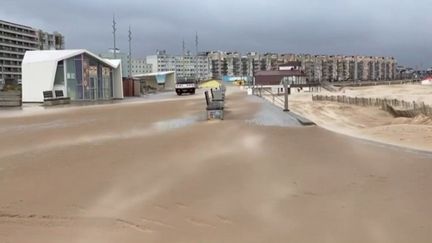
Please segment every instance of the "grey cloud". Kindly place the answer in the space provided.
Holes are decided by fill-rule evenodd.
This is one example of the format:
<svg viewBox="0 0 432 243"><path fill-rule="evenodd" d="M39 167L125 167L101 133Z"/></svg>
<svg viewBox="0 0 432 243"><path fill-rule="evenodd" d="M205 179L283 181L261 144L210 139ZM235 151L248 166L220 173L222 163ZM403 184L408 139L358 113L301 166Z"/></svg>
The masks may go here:
<svg viewBox="0 0 432 243"><path fill-rule="evenodd" d="M414 2L406 0L368 0L364 1L352 0L306 0L302 1L286 0L209 0L205 1L193 0L126 0L122 1L84 0L65 1L43 0L3 0L0 18L40 28L49 31L57 30L65 35L68 48L86 48L96 52L103 52L112 46L111 21L113 13L117 15L118 29L118 41L121 49L127 51L127 29L130 24L133 30L133 41L134 56L139 57L154 53L156 49L166 49L172 53L181 53L181 40L186 39L188 48L193 50L195 30L200 33L200 50L258 51L263 52L269 51L295 53L365 55L377 55L394 56L404 65L432 67L432 52L430 46L432 35L429 26L432 22L432 6L428 0L419 0Z"/></svg>

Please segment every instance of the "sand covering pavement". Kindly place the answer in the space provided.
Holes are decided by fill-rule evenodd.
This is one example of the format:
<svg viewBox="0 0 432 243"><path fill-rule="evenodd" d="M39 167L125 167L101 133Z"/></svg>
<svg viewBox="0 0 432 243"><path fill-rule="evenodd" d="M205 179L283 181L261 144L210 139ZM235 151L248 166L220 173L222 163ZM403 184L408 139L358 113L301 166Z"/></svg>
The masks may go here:
<svg viewBox="0 0 432 243"><path fill-rule="evenodd" d="M234 92L227 95L227 113L224 121L204 121L204 99L187 99L88 107L46 113L38 115L0 118L0 242L11 243L87 242L92 243L127 242L214 242L257 242L429 242L432 237L431 155L413 152L366 142L330 132L319 127L269 126L254 124L263 107L262 100Z"/></svg>
<svg viewBox="0 0 432 243"><path fill-rule="evenodd" d="M204 88L208 89L213 88L219 88L221 86L221 82L216 80L212 80L205 82L201 84L200 83L200 88Z"/></svg>

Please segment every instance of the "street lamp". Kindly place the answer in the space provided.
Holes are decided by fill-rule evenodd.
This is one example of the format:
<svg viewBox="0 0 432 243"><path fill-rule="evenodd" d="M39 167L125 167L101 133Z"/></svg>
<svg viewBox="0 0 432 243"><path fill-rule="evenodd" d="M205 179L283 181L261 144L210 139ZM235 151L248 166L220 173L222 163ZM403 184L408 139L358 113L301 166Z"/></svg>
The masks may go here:
<svg viewBox="0 0 432 243"><path fill-rule="evenodd" d="M283 77L284 94L284 110L282 111L287 112L289 112L290 111L288 107L288 98L290 86L290 84L288 84L289 80L288 76L287 78L286 76L284 79Z"/></svg>

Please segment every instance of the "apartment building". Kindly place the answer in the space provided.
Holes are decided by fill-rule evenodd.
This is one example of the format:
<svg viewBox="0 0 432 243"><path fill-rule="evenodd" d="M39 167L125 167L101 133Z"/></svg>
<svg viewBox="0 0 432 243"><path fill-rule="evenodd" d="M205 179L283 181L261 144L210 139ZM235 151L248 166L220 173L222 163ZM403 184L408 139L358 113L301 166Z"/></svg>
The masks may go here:
<svg viewBox="0 0 432 243"><path fill-rule="evenodd" d="M176 71L179 77L193 77L196 72L207 78L223 79L225 76L236 77L252 77L256 73L262 71L274 71L279 70L279 67L287 63L298 61L302 63L302 69L308 82L321 82L325 81L330 82L384 80L392 80L397 78L396 71L397 61L392 57L358 56L328 55L294 54L264 53L251 52L244 55L237 52L211 51L199 55L199 60L203 60L204 66L200 66L197 71L194 64L196 57L189 54L185 56L168 56L165 51L159 51L157 55L147 57L147 62L153 64L153 72L162 71Z"/></svg>
<svg viewBox="0 0 432 243"><path fill-rule="evenodd" d="M262 58L258 53L252 52L248 53L244 56L237 52L232 52L214 51L212 52L207 52L207 56L208 56L211 62L211 71L212 77L218 79L222 79L224 76L241 77L249 76L252 77L254 73L265 70L269 66L266 61L267 60Z"/></svg>
<svg viewBox="0 0 432 243"><path fill-rule="evenodd" d="M64 49L64 37L56 31L54 35L49 35L49 34L31 27L0 20L0 80L12 80L20 82L22 77L21 70L21 65L26 51L41 50Z"/></svg>
<svg viewBox="0 0 432 243"><path fill-rule="evenodd" d="M39 44L39 49L42 50L61 50L65 49L65 40L64 36L60 33L55 31L55 32L51 33L53 34L39 30L37 32Z"/></svg>
<svg viewBox="0 0 432 243"><path fill-rule="evenodd" d="M208 53L201 53L197 55L193 55L189 52L184 55L178 56L166 54L168 53L164 50L158 51L157 51L156 55L151 55L146 57L146 62L152 65L152 72L158 72L175 71L177 78L181 79L185 78L187 79L191 79L206 80L211 78L211 62L207 54Z"/></svg>
<svg viewBox="0 0 432 243"><path fill-rule="evenodd" d="M25 52L29 50L35 50L39 49L39 45L38 38L36 32L33 28L0 20L0 79L5 80L21 80L21 65Z"/></svg>
<svg viewBox="0 0 432 243"><path fill-rule="evenodd" d="M152 71L152 65L147 63L145 59L132 59L131 62L131 68L132 72L131 72L133 76L136 75L144 74L153 72Z"/></svg>
<svg viewBox="0 0 432 243"><path fill-rule="evenodd" d="M211 52L207 52L206 54L209 59L210 64L211 68L211 73L212 77L218 79L222 79L222 76L226 75L228 71L228 67L227 62L225 58L226 57L226 53L221 51L213 51Z"/></svg>
<svg viewBox="0 0 432 243"><path fill-rule="evenodd" d="M215 51L207 53L211 61L211 69L213 78L221 79L225 76L246 77L252 77L256 73L262 71L278 71L280 66L286 63L299 60L298 56L294 54L288 54L268 53L260 54L256 52L250 52L245 55L242 55L237 52L230 52Z"/></svg>
<svg viewBox="0 0 432 243"><path fill-rule="evenodd" d="M357 56L324 56L309 56L303 60L303 64L308 80L317 82L326 81L332 82L349 81L368 81L391 80L396 79L396 71L397 61L392 57Z"/></svg>
<svg viewBox="0 0 432 243"><path fill-rule="evenodd" d="M248 63L244 66L247 66L248 70L247 68L246 73L248 73L248 76L252 76L259 71L263 71L262 66L261 57L259 53L255 52L250 52L246 54L245 59L245 61Z"/></svg>

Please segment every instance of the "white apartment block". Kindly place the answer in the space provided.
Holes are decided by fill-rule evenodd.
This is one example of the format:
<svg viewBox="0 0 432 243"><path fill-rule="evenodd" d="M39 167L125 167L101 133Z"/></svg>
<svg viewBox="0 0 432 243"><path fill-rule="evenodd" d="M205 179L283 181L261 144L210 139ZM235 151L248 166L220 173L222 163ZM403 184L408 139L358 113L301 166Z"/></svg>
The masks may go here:
<svg viewBox="0 0 432 243"><path fill-rule="evenodd" d="M368 81L391 80L397 78L396 71L397 61L392 57L360 56L324 55L296 54L285 54L271 53L259 54L254 51L243 56L235 52L228 52L214 51L207 53L211 61L213 78L217 78L221 79L224 76L252 76L258 71L278 70L279 66L287 62L298 61L302 62L302 69L305 73L307 80L311 82L319 82L326 81L330 82L353 81Z"/></svg>
<svg viewBox="0 0 432 243"><path fill-rule="evenodd" d="M57 32L50 33L42 31L43 30L38 30L37 33L38 38L39 42L39 49L42 50L61 50L65 49L65 39L63 35L61 33Z"/></svg>
<svg viewBox="0 0 432 243"><path fill-rule="evenodd" d="M0 79L4 80L8 79L12 80L21 81L21 65L26 51L33 50L41 50L64 49L64 38L60 33L56 32L53 35L31 27L0 20Z"/></svg>
<svg viewBox="0 0 432 243"><path fill-rule="evenodd" d="M156 55L147 56L146 61L147 63L152 65L152 72L158 72L175 71L177 78L182 79L184 78L191 79L207 80L211 78L210 62L208 56L203 54L196 56L189 54L189 53L183 56L179 56L169 55L164 51L157 51Z"/></svg>
<svg viewBox="0 0 432 243"><path fill-rule="evenodd" d="M132 76L137 75L151 73L152 71L152 65L147 63L145 59L133 59L132 58L131 63Z"/></svg>

